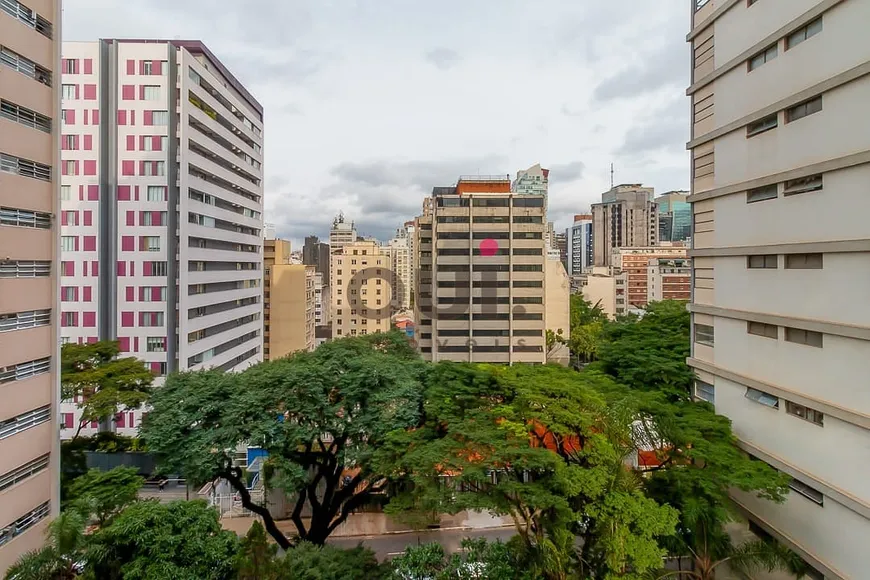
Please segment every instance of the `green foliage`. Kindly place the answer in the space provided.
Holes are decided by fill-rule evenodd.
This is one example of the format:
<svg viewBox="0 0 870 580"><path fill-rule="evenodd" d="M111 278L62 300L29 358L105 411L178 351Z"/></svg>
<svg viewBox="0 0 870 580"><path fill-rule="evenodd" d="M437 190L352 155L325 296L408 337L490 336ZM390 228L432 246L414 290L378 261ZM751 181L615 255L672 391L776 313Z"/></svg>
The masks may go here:
<svg viewBox="0 0 870 580"><path fill-rule="evenodd" d="M40 549L25 554L12 566L7 570L5 576L6 580L65 580L77 578L78 566L84 559L87 538L85 533L86 517L75 511L67 511L60 514L49 526L46 533L46 544Z"/></svg>
<svg viewBox="0 0 870 580"><path fill-rule="evenodd" d="M235 534L221 529L217 512L203 501L176 501L164 505L155 500L138 501L125 509L106 526L92 536L88 553L88 575L101 580L163 580L169 578L180 580L229 580L234 578L233 562L239 543Z"/></svg>
<svg viewBox="0 0 870 580"><path fill-rule="evenodd" d="M103 526L107 523L124 508L136 500L144 479L137 475L136 468L118 467L109 471L103 471L96 469L92 469L74 481L69 488L68 502L76 506L79 511L94 515L99 525Z"/></svg>
<svg viewBox="0 0 870 580"><path fill-rule="evenodd" d="M688 399L694 375L692 369L684 362L690 353L689 335L690 317L683 301L663 301L649 304L643 317L635 321L614 322L605 326L602 342L599 346L597 355L602 370L616 378L621 383L635 389L664 392L673 400Z"/></svg>
<svg viewBox="0 0 870 580"><path fill-rule="evenodd" d="M283 560L278 563L280 580L387 580L389 571L388 567L379 564L373 552L361 546L346 551L329 545L318 546L307 542L303 542L287 552Z"/></svg>
<svg viewBox="0 0 870 580"><path fill-rule="evenodd" d="M567 343L572 354L582 363L587 363L596 360L599 346L604 326L608 321L600 302L593 306L582 294L573 294L570 298L570 334Z"/></svg>
<svg viewBox="0 0 870 580"><path fill-rule="evenodd" d="M110 453L125 452L144 452L146 448L140 439L121 435L111 432L101 432L89 437L79 437L61 442L61 503L65 506L69 499L69 489L73 482L87 472L87 461L85 451L98 451Z"/></svg>
<svg viewBox="0 0 870 580"><path fill-rule="evenodd" d="M63 400L71 400L76 396L84 398L78 405L82 413L79 425L74 436L77 438L83 426L92 421L104 422L112 418L120 411L127 409L138 409L149 397L154 376L141 360L133 357L118 358L120 351L117 341L102 341L90 344L80 344L68 343L63 345L61 351L61 387Z"/></svg>
<svg viewBox="0 0 870 580"><path fill-rule="evenodd" d="M259 521L255 521L246 535L241 541L239 554L237 554L234 567L237 573L238 580L278 580L278 567L275 561L277 550L277 545L269 543L265 530Z"/></svg>
<svg viewBox="0 0 870 580"><path fill-rule="evenodd" d="M456 578L487 578L501 580L531 580L509 546L500 542L488 543L484 538L474 539L466 538L461 543L462 552L448 557L440 544L431 543L407 547L404 553L389 562L395 578L403 580L448 580Z"/></svg>
<svg viewBox="0 0 870 580"><path fill-rule="evenodd" d="M291 516L300 539L322 544L333 530L355 509L370 501L372 494L385 490L385 479L370 459L389 433L418 425L423 394L421 380L425 367L402 333L396 332L347 338L326 343L312 353L298 353L284 359L259 364L239 374L224 374L216 370L173 374L151 400L152 409L144 423L141 434L167 471L181 473L197 484L220 478L227 479L240 495L244 506L261 516L268 533L286 550L291 542L279 531L267 509L251 502L240 471L232 466L232 455L239 441L260 445L270 454L264 474L267 485L285 490L295 501ZM312 517L306 523L300 514L307 503Z"/></svg>

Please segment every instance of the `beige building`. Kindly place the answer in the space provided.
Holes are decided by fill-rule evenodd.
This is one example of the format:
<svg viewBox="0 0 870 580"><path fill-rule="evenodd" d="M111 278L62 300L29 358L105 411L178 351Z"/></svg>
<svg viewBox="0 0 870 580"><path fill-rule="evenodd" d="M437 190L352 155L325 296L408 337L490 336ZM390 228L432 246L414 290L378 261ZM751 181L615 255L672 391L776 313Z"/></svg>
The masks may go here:
<svg viewBox="0 0 870 580"><path fill-rule="evenodd" d="M545 278L546 251L544 242L546 199L544 195L512 193L510 178L497 176L461 177L455 186L434 188L432 195L424 204L424 214L418 218L418 274L415 310L417 342L424 359L503 363L523 362L542 363L546 361Z"/></svg>
<svg viewBox="0 0 870 580"><path fill-rule="evenodd" d="M608 317L613 318L616 314L616 287L617 277L611 274L610 268L599 266L593 266L590 272L579 275L580 291L584 298L590 302L593 306L597 304L601 306L602 310ZM624 280L621 286L624 291Z"/></svg>
<svg viewBox="0 0 870 580"><path fill-rule="evenodd" d="M342 247L348 244L355 243L358 238L358 234L354 222L347 222L342 212L333 220L333 225L330 231L329 240L330 254L340 253Z"/></svg>
<svg viewBox="0 0 870 580"><path fill-rule="evenodd" d="M391 273L391 284L393 291L392 304L395 310L402 310L411 308L412 282L412 265L411 250L412 246L411 239L405 229L399 229L395 237L384 246L385 254L389 256Z"/></svg>
<svg viewBox="0 0 870 580"><path fill-rule="evenodd" d="M381 247L374 241L361 241L342 245L331 257L330 277L333 282L331 292L332 334L333 338L370 334L389 331L393 309L391 305L392 288L390 284L391 276L391 262L389 254L384 254Z"/></svg>
<svg viewBox="0 0 870 580"><path fill-rule="evenodd" d="M658 229L659 225L657 207L653 200L655 189L636 184L624 184L615 186L610 190L602 194L602 203L592 204L593 238L593 265L598 266L609 266L613 248L628 247L656 246L659 241Z"/></svg>
<svg viewBox="0 0 870 580"><path fill-rule="evenodd" d="M570 281L566 271L558 256L549 256L545 263L545 295L544 299L545 309L545 328L556 334L561 334L566 343L570 337ZM567 344L556 344L547 354L547 361L567 366L570 361L570 353Z"/></svg>
<svg viewBox="0 0 870 580"><path fill-rule="evenodd" d="M264 360L273 360L300 350L314 350L315 344L316 304L316 267L294 262L289 241L280 239L266 239L264 243Z"/></svg>
<svg viewBox="0 0 870 580"><path fill-rule="evenodd" d="M866 111L870 98L870 1L769 0L752 1L692 0L693 25L688 37L693 49L691 150L693 161L692 188L694 281L692 366L697 373L696 395L714 404L717 412L729 417L741 447L792 478L791 491L783 504L776 504L736 491L733 496L760 534L773 536L794 549L818 571L812 578L855 579L868 578L867 548L870 544L870 355L870 268L870 195L870 114Z"/></svg>
<svg viewBox="0 0 870 580"><path fill-rule="evenodd" d="M29 0L25 5L13 0L5 0L0 5L0 98L3 104L0 119L0 575L25 552L42 547L47 522L58 512L59 498L59 283L59 188L61 56L61 4L54 0Z"/></svg>

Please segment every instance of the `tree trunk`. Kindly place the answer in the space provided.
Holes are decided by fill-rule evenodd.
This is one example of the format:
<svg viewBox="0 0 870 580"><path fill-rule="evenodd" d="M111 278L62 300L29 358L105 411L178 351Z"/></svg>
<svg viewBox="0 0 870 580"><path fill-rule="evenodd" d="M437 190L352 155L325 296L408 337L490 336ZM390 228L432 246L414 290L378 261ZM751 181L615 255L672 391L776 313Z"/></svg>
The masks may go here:
<svg viewBox="0 0 870 580"><path fill-rule="evenodd" d="M287 537L279 530L268 508L255 504L252 500L248 490L241 478L241 469L237 467L233 467L219 474L219 476L227 480L238 493L245 508L261 517L265 529L283 550L287 550L292 547L291 543Z"/></svg>

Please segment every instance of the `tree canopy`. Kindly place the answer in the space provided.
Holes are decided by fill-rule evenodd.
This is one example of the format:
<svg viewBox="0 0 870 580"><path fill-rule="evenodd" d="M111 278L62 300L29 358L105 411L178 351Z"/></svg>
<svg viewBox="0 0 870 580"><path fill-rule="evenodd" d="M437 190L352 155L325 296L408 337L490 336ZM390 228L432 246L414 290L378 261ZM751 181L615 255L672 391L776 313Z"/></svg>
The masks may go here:
<svg viewBox="0 0 870 580"><path fill-rule="evenodd" d="M263 447L269 454L263 473L267 485L286 491L295 503L290 515L299 538L319 545L354 511L386 488L386 479L370 459L389 433L418 425L423 397L422 377L425 367L402 333L395 332L348 338L324 344L315 351L295 354L284 359L263 363L238 374L225 374L215 370L173 374L151 400L152 409L142 427L143 438L167 470L182 473L197 484L222 478L228 481L240 495L243 505L261 517L268 532L282 548L288 548L291 542L278 530L267 508L252 501L240 469L233 466L233 455L240 442ZM311 513L308 523L301 517L306 504Z"/></svg>
<svg viewBox="0 0 870 580"><path fill-rule="evenodd" d="M138 475L136 468L118 467L108 471L93 469L74 480L70 487L68 501L80 511L94 515L99 525L105 525L125 507L135 501L145 479Z"/></svg>

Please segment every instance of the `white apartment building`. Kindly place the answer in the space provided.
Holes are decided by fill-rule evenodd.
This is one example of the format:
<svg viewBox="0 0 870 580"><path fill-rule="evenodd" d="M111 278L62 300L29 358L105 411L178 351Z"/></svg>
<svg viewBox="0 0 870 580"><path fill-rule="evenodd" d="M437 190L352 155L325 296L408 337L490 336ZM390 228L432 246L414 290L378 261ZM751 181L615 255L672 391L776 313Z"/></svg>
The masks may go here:
<svg viewBox="0 0 870 580"><path fill-rule="evenodd" d="M511 191L514 193L525 194L548 195L548 187L549 169L542 168L540 164L536 164L525 170L521 170L517 171L516 179L511 183Z"/></svg>
<svg viewBox="0 0 870 580"><path fill-rule="evenodd" d="M390 240L384 248L388 253L390 260L392 274L390 279L393 297L393 307L397 310L409 309L411 305L412 283L412 269L411 246L410 238L404 229L398 229L395 237Z"/></svg>
<svg viewBox="0 0 870 580"><path fill-rule="evenodd" d="M566 229L567 245L567 269L569 276L575 276L581 274L593 265L593 223L591 214L579 214L574 216L574 221L571 227Z"/></svg>
<svg viewBox="0 0 870 580"><path fill-rule="evenodd" d="M62 73L61 334L63 341L119 340L123 353L143 359L159 377L175 370L191 370L214 367L230 371L242 369L262 359L262 264L263 260L262 107L214 55L199 41L141 41L106 39L95 42L64 42ZM63 435L71 435L70 427L76 424L74 404L63 404ZM116 419L119 432L135 432L139 418L130 414Z"/></svg>
<svg viewBox="0 0 870 580"><path fill-rule="evenodd" d="M691 130L693 234L693 342L690 363L699 376L695 395L714 404L717 412L729 417L743 449L792 477L791 491L782 506L736 491L734 497L754 527L790 546L817 570L812 578L868 579L867 552L870 540L870 313L867 302L870 291L870 195L870 35L870 2L863 0L691 0L693 23L689 36L694 56L691 87L693 117Z"/></svg>
<svg viewBox="0 0 870 580"><path fill-rule="evenodd" d="M357 242L358 234L354 222L347 222L342 212L333 220L333 225L330 231L329 239L330 253L332 254L341 253L341 248L346 245Z"/></svg>

